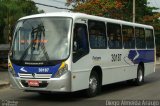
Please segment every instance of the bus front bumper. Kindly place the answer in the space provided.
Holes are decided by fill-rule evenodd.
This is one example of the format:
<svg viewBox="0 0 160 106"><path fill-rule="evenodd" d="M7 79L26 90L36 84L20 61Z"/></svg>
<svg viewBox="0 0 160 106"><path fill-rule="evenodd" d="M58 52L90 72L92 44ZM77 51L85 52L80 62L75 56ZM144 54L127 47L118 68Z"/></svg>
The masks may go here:
<svg viewBox="0 0 160 106"><path fill-rule="evenodd" d="M71 72L69 71L63 75L59 78L42 79L30 79L15 77L9 72L11 84L11 88L19 89L27 91L44 91L59 92L71 92ZM28 81L32 81L31 80L37 81L39 82L39 86L37 87L32 87L28 85Z"/></svg>

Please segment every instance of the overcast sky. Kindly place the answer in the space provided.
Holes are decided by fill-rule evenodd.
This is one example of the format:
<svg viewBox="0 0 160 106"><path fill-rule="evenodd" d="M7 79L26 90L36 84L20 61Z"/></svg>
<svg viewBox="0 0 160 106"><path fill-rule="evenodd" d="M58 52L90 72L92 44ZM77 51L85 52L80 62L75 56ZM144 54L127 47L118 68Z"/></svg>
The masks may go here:
<svg viewBox="0 0 160 106"><path fill-rule="evenodd" d="M50 5L54 6L67 8L65 5L66 0L32 0L38 3L44 3L42 4ZM39 9L43 9L46 13L49 12L56 12L63 11L67 11L67 10L52 8L54 7L49 7L38 5L37 5ZM160 0L148 0L148 2L151 2L147 5L151 6L155 6L154 7L160 8ZM160 12L160 9L157 11Z"/></svg>
<svg viewBox="0 0 160 106"><path fill-rule="evenodd" d="M40 3L53 6L59 7L68 8L65 6L66 0L33 0L34 2L39 3ZM66 11L68 10L61 9L57 9L52 7L48 7L40 5L38 5L36 6L40 8L38 9L42 9L46 12L55 12Z"/></svg>

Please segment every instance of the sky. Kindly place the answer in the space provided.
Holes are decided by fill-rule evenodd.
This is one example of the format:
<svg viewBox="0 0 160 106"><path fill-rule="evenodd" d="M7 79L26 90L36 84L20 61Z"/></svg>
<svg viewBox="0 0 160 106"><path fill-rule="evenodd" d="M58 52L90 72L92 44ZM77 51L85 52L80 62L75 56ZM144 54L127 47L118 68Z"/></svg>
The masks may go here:
<svg viewBox="0 0 160 106"><path fill-rule="evenodd" d="M37 3L42 3L43 4L55 6L59 7L68 8L65 6L66 0L32 0ZM52 8L54 7L49 7L38 5L36 6L40 9L43 9L46 13L49 12L54 12L67 11L67 10ZM151 2L147 5L150 6L154 6L155 7L160 8L160 4L160 0L148 0L148 2ZM160 12L160 9L156 11Z"/></svg>
<svg viewBox="0 0 160 106"><path fill-rule="evenodd" d="M148 0L149 2L150 3L147 5L152 6L159 8L160 8L160 0ZM158 9L157 12L160 12L160 9Z"/></svg>
<svg viewBox="0 0 160 106"><path fill-rule="evenodd" d="M65 5L66 1L67 0L33 0L34 2L39 3L45 4L48 5L60 7L67 8ZM48 12L55 12L66 11L68 10L61 9L57 9L52 7L48 7L40 5L37 5L38 8L43 10L47 13Z"/></svg>

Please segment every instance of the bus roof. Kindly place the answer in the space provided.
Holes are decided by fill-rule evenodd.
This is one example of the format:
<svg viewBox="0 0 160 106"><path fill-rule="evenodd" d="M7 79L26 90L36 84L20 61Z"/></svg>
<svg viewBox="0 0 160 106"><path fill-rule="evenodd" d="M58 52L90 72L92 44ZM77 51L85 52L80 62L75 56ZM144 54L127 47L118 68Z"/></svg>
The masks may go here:
<svg viewBox="0 0 160 106"><path fill-rule="evenodd" d="M32 15L23 17L18 20L21 20L33 18L44 17L69 17L74 19L79 18L88 19L100 21L106 21L108 22L121 24L133 26L142 27L153 29L153 27L149 25L147 25L135 23L125 21L114 19L102 17L91 15L86 14L82 13L67 12L55 12L51 13L45 13Z"/></svg>

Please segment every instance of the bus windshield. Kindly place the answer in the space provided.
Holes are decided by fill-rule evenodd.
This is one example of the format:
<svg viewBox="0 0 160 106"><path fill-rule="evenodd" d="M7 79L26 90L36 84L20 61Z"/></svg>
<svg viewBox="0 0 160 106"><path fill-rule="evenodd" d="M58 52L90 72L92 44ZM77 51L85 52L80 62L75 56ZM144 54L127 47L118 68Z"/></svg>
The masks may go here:
<svg viewBox="0 0 160 106"><path fill-rule="evenodd" d="M69 55L69 43L70 38L69 36L71 28L72 19L70 18L63 18L57 17L55 18L35 18L23 20L19 21L16 26L14 34L14 39L12 49L12 58L13 60L28 61L44 61L57 60L61 60L66 59Z"/></svg>

